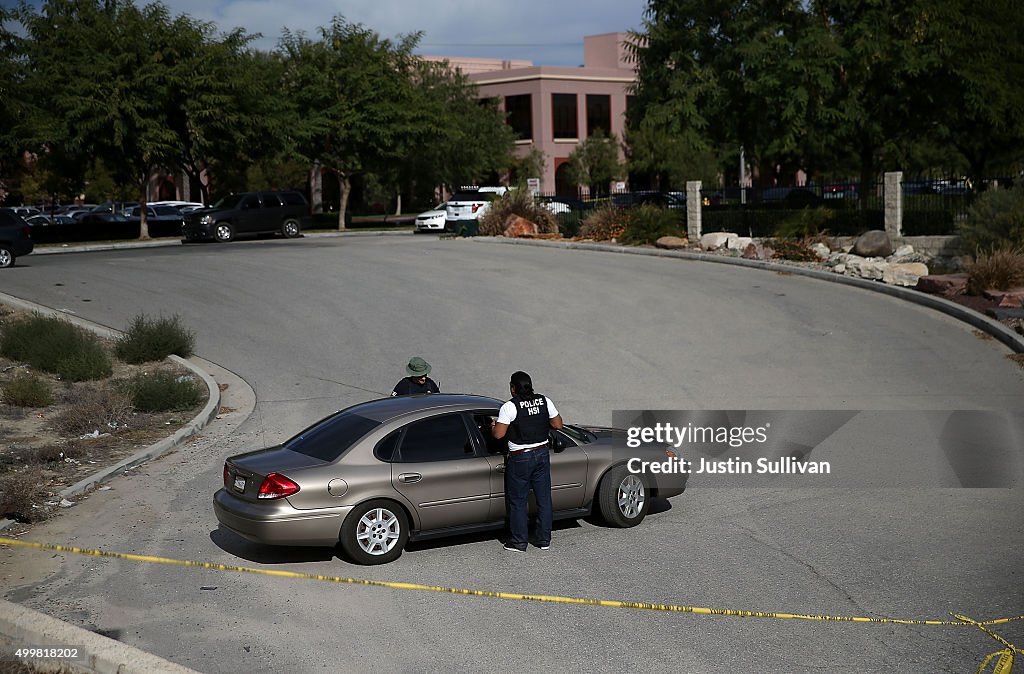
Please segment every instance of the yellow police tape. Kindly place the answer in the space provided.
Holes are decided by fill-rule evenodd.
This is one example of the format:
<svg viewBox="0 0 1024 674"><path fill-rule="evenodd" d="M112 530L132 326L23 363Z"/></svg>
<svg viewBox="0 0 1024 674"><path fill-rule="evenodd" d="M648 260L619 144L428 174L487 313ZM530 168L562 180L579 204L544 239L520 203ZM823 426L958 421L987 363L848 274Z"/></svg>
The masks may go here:
<svg viewBox="0 0 1024 674"><path fill-rule="evenodd" d="M993 674L1011 674L1016 654L1024 652L987 628L991 626L1024 620L1024 615L980 622L958 614L951 614L956 620L927 620L817 615L723 609L676 605L497 592L408 583L371 580L255 568L107 551L25 541L0 537L0 544L92 556L271 576L397 589L436 592L471 596L565 604L573 604L694 614L754 618L794 619L815 621L944 626L974 626L1003 645L1003 649L987 656L977 671L981 674L996 657Z"/></svg>

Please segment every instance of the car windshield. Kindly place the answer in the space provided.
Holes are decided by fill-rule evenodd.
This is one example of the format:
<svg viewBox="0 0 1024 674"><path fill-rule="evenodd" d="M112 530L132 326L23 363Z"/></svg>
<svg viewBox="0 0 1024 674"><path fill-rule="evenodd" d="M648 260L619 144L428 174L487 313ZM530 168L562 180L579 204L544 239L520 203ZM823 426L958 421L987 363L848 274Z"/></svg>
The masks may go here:
<svg viewBox="0 0 1024 674"><path fill-rule="evenodd" d="M240 201L243 195L241 194L232 194L225 197L216 202L213 206L213 208L228 209L235 208Z"/></svg>
<svg viewBox="0 0 1024 674"><path fill-rule="evenodd" d="M479 192L473 191L462 191L454 194L449 201L449 203L454 202L477 201L481 201L485 200Z"/></svg>
<svg viewBox="0 0 1024 674"><path fill-rule="evenodd" d="M283 446L287 449L329 462L334 461L359 440L381 423L379 422L350 412L340 412L310 427L286 442Z"/></svg>

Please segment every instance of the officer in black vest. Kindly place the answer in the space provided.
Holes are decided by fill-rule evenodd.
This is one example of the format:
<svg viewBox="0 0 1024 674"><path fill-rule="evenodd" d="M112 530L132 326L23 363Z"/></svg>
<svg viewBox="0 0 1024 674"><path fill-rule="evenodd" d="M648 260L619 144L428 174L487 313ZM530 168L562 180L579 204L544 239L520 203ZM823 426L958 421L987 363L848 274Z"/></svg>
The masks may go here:
<svg viewBox="0 0 1024 674"><path fill-rule="evenodd" d="M511 376L510 387L512 398L501 407L493 429L493 436L498 439L508 438L509 451L506 459L505 486L511 536L503 549L511 551L526 552L528 540L528 498L531 487L534 492L538 509L534 545L545 551L550 545L552 521L551 481L548 433L550 428L559 429L564 423L550 399L533 391L532 379L526 372L518 371Z"/></svg>

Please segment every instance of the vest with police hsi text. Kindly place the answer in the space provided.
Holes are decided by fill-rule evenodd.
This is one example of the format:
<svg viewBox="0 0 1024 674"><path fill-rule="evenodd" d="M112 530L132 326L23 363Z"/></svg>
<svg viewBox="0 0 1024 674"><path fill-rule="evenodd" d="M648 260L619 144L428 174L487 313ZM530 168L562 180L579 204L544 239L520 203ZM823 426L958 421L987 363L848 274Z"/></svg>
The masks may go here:
<svg viewBox="0 0 1024 674"><path fill-rule="evenodd" d="M516 416L510 425L510 441L519 445L528 445L540 443L547 441L550 424L547 404L545 396L538 394L533 394L532 396L524 397L515 396L511 399L516 408Z"/></svg>

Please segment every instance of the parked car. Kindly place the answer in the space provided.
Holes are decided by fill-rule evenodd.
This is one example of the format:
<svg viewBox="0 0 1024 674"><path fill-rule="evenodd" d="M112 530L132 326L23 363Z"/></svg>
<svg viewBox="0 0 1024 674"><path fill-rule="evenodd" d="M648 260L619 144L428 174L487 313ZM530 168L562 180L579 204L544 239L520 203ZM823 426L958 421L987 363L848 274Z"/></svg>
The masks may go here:
<svg viewBox="0 0 1024 674"><path fill-rule="evenodd" d="M42 212L39 208L24 206L19 206L15 207L5 207L0 210L8 211L23 218L25 218L39 214Z"/></svg>
<svg viewBox="0 0 1024 674"><path fill-rule="evenodd" d="M128 217L118 213L103 211L92 211L75 217L75 223L80 226L86 226L105 225L113 223L124 223L128 222Z"/></svg>
<svg viewBox="0 0 1024 674"><path fill-rule="evenodd" d="M680 197L673 193L653 191L635 191L612 194L611 203L620 208L629 208L647 204L652 204L661 208L686 209L685 197Z"/></svg>
<svg viewBox="0 0 1024 674"><path fill-rule="evenodd" d="M255 234L280 232L286 239L300 236L302 229L310 220L308 203L301 193L294 191L271 192L266 191L234 194L224 198L209 208L199 209L185 215L185 222L182 233L185 241L214 240L220 242L229 242L239 234Z"/></svg>
<svg viewBox="0 0 1024 674"><path fill-rule="evenodd" d="M805 187L770 187L762 190L761 195L762 202L784 202L784 206L788 208L803 208L809 206L819 205L822 200L813 190Z"/></svg>
<svg viewBox="0 0 1024 674"><path fill-rule="evenodd" d="M408 541L505 527L504 442L492 438L491 426L503 401L475 395L437 394L394 397L357 404L327 417L282 444L230 457L223 466L223 487L214 495L214 510L221 527L260 544L286 546L339 546L348 559L363 564L381 564L397 559ZM627 469L630 457L660 463L676 455L665 447L648 446L625 450L623 435L613 442L613 429L573 425L552 432L554 447L551 456L552 496L555 518L580 518L596 510L611 526L630 527L639 524L650 511L652 497L668 498L683 493L686 474L635 474Z"/></svg>
<svg viewBox="0 0 1024 674"><path fill-rule="evenodd" d="M161 201L148 202L150 206L173 206L181 212L185 212L185 209L194 210L205 208L205 204L199 202L195 202L175 200L165 200Z"/></svg>
<svg viewBox="0 0 1024 674"><path fill-rule="evenodd" d="M578 212L590 210L591 206L585 202L575 199L557 196L551 196L545 197L538 197L538 201L543 204L545 208L555 215L567 213L574 211Z"/></svg>
<svg viewBox="0 0 1024 674"><path fill-rule="evenodd" d="M433 209L424 212L417 215L415 223L415 231L419 232L444 230L447 216L447 202L442 202Z"/></svg>
<svg viewBox="0 0 1024 674"><path fill-rule="evenodd" d="M146 207L147 215L147 223L157 223L161 222L176 223L180 228L184 223L184 217L180 210L174 206L162 205L149 205ZM142 206L137 206L129 210L127 216L129 220L137 222L141 219Z"/></svg>
<svg viewBox="0 0 1024 674"><path fill-rule="evenodd" d="M478 221L487 211L491 202L504 195L509 190L503 186L494 186L458 191L447 201L446 230L474 235L478 232Z"/></svg>
<svg viewBox="0 0 1024 674"><path fill-rule="evenodd" d="M8 210L0 210L0 268L5 268L13 266L17 257L28 255L33 251L34 244L31 237L31 227L23 218Z"/></svg>
<svg viewBox="0 0 1024 674"><path fill-rule="evenodd" d="M827 200L854 199L858 199L858 185L855 183L849 183L845 184L833 184L825 185L822 190L822 197Z"/></svg>

